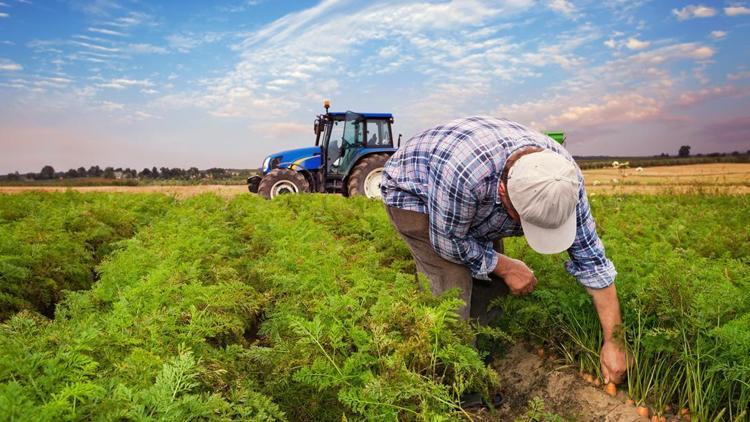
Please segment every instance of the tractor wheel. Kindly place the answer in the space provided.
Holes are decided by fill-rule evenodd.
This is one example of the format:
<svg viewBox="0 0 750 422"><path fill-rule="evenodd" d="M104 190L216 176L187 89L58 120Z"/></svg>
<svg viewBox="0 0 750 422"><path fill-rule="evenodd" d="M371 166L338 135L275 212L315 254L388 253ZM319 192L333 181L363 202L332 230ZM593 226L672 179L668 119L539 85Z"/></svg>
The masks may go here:
<svg viewBox="0 0 750 422"><path fill-rule="evenodd" d="M258 188L258 193L266 199L272 199L278 195L287 194L295 194L305 192L309 192L309 184L303 175L298 172L288 169L274 169L263 177Z"/></svg>
<svg viewBox="0 0 750 422"><path fill-rule="evenodd" d="M350 174L347 187L349 196L364 195L370 198L381 198L380 186L384 167L390 156L386 154L373 154L362 159L356 164Z"/></svg>

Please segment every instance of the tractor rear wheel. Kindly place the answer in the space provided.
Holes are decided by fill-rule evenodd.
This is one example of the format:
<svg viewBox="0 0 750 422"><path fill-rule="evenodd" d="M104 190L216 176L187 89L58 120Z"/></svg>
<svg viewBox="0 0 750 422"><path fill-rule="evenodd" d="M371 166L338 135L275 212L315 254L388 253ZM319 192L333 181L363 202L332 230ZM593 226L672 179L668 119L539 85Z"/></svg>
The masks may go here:
<svg viewBox="0 0 750 422"><path fill-rule="evenodd" d="M303 175L298 172L288 169L274 169L262 178L258 188L258 193L266 199L272 199L278 195L287 194L293 194L309 192L309 184Z"/></svg>
<svg viewBox="0 0 750 422"><path fill-rule="evenodd" d="M380 186L384 167L390 156L387 154L373 154L362 159L356 164L350 174L347 186L348 196L364 195L370 198L381 198Z"/></svg>

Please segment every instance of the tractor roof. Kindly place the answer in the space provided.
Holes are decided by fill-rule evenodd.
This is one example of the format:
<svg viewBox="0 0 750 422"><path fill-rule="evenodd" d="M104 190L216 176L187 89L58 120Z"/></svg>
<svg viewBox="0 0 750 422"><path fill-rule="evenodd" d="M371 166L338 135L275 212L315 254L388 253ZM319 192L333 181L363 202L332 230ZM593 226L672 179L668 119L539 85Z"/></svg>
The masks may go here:
<svg viewBox="0 0 750 422"><path fill-rule="evenodd" d="M362 115L367 119L392 119L393 115L390 113L368 113L356 113ZM334 118L344 118L346 114L345 112L329 112L328 115Z"/></svg>

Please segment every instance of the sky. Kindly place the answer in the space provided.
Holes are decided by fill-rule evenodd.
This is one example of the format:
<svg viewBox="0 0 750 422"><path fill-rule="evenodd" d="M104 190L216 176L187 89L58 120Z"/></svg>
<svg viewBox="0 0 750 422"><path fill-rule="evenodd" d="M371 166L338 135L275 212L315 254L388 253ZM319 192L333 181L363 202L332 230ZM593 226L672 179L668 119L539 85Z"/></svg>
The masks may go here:
<svg viewBox="0 0 750 422"><path fill-rule="evenodd" d="M469 115L503 116L541 130L565 130L569 149L574 155L632 155L675 154L681 145L691 145L693 153L747 151L750 147L750 1L581 0L325 1L223 0L210 1L80 0L0 0L0 173L38 171L47 163L60 170L82 166L144 167L257 168L268 153L314 144L313 122L325 98L332 101L332 111L391 112L395 115L394 133L402 133L405 139L426 128Z"/></svg>

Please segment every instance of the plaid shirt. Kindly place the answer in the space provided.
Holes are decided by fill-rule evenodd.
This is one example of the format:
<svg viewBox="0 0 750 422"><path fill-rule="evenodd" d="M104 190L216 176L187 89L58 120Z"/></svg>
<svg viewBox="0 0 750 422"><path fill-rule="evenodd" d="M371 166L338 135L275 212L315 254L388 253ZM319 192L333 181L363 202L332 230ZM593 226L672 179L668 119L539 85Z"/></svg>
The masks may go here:
<svg viewBox="0 0 750 422"><path fill-rule="evenodd" d="M573 158L563 147L547 136L506 119L487 117L468 117L429 129L413 137L391 157L385 166L381 187L383 200L386 205L428 214L431 243L437 253L449 261L466 265L475 278L487 280L497 263L498 257L492 246L493 240L500 237L523 235L521 224L511 219L499 199L498 185L507 158L518 149L533 146L553 150L573 162ZM597 234L584 187L582 174L578 170L581 185L577 207L577 234L574 242L568 251L571 260L565 263L566 270L584 286L592 288L604 288L613 283L616 275L614 265L605 255L604 247Z"/></svg>

